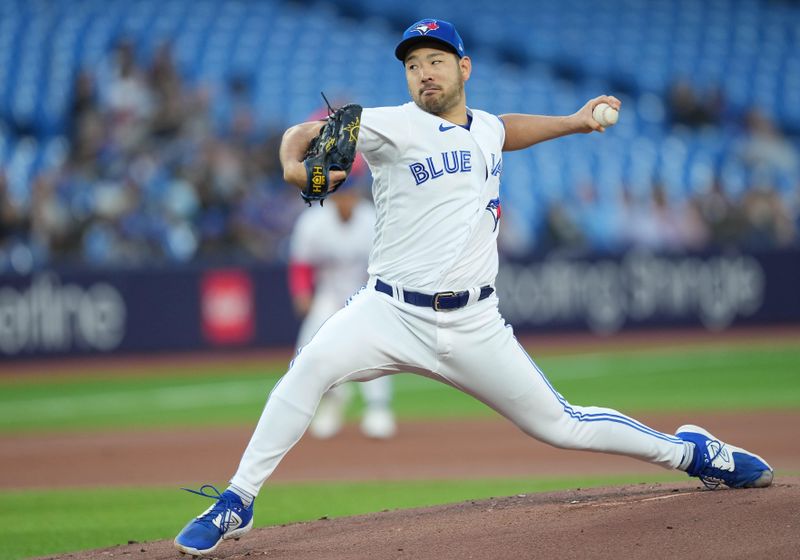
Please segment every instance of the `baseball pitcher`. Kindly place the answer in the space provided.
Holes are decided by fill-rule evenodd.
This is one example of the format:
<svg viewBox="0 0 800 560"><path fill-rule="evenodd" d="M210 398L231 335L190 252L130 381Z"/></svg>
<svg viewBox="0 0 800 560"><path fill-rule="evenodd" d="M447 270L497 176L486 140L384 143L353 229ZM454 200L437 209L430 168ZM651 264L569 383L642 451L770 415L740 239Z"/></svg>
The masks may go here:
<svg viewBox="0 0 800 560"><path fill-rule="evenodd" d="M466 105L465 88L473 65L453 24L428 18L409 26L396 48L412 101L397 107L365 108L351 107L326 123L319 143L320 123L305 123L288 129L279 150L286 180L299 187L307 201L320 201L347 176L350 145L362 153L372 172L377 219L367 286L319 329L272 392L228 489L221 494L207 485L197 493L216 499L212 507L188 524L174 540L178 550L197 555L212 552L223 539L237 538L252 527L253 503L266 479L306 430L323 395L335 385L409 371L438 380L471 395L498 411L530 436L557 447L619 454L689 473L711 486L762 487L772 484L773 470L761 457L725 443L698 426L682 425L674 435L660 432L612 409L572 405L560 394L518 342L498 310L494 281L498 271L497 236L502 219L500 186L504 152L522 149L568 134L602 132L606 129L591 116L595 107L604 102L619 111L621 101L605 94L590 100L573 115L555 117L520 114L493 115ZM307 158L308 146L317 146Z"/></svg>

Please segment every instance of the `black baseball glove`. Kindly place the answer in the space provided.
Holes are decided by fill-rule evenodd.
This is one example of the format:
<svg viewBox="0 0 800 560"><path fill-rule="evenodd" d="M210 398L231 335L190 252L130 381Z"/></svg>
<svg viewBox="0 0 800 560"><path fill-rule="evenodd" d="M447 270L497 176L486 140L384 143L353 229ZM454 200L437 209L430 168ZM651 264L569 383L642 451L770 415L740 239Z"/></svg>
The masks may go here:
<svg viewBox="0 0 800 560"><path fill-rule="evenodd" d="M349 173L355 158L356 144L360 126L361 106L356 104L348 104L340 108L332 111L317 137L313 139L303 160L307 173L307 183L301 194L304 201L310 206L314 201L319 201L321 205L325 198L334 192L343 181L330 185L329 172L333 170L340 170Z"/></svg>

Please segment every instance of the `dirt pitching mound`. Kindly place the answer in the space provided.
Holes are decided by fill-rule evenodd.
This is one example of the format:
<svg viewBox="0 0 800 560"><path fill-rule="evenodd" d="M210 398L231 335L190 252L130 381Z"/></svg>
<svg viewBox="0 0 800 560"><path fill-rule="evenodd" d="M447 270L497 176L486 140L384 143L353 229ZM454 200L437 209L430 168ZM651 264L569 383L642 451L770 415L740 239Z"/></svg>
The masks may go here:
<svg viewBox="0 0 800 560"><path fill-rule="evenodd" d="M781 478L768 489L707 491L689 484L651 484L526 495L460 503L430 508L390 511L374 514L256 529L237 542L223 542L213 558L249 560L259 558L305 560L356 559L433 559L440 560L544 558L576 559L677 558L743 558L800 559L800 478ZM142 543L52 557L60 560L131 559L180 559L170 541Z"/></svg>

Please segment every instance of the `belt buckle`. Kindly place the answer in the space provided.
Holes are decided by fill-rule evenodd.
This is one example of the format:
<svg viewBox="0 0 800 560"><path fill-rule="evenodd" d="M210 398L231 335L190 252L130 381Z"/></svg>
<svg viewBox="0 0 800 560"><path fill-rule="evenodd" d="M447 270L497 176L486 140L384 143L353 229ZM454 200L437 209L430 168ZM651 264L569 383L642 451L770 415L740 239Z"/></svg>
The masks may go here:
<svg viewBox="0 0 800 560"><path fill-rule="evenodd" d="M440 308L439 297L452 297L456 296L456 293L452 291L445 292L441 292L434 294L433 299L433 309L436 311L444 311Z"/></svg>

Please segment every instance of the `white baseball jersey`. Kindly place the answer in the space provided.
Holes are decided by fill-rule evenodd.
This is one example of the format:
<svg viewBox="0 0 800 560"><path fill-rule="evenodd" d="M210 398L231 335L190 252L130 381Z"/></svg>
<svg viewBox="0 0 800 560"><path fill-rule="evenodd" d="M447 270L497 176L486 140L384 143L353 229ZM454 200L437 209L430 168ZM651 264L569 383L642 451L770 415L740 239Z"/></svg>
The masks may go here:
<svg viewBox="0 0 800 560"><path fill-rule="evenodd" d="M290 245L290 260L303 263L313 266L315 279L314 306L329 302L334 307L328 313L326 317L345 305L348 298L360 287L364 285L367 279L367 264L372 245L375 223L375 211L373 205L364 199L354 208L352 216L346 222L342 220L334 203L329 202L326 206L312 206L301 214L291 236Z"/></svg>
<svg viewBox="0 0 800 560"><path fill-rule="evenodd" d="M499 190L505 129L500 118L482 111L470 110L472 121L468 130L422 110L412 101L402 106L364 109L357 147L363 154L373 174L373 197L377 211L376 237L369 264L369 274L409 287L428 291L461 290L493 283L498 270L496 242L499 213Z"/></svg>

